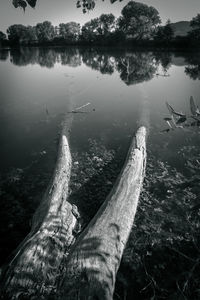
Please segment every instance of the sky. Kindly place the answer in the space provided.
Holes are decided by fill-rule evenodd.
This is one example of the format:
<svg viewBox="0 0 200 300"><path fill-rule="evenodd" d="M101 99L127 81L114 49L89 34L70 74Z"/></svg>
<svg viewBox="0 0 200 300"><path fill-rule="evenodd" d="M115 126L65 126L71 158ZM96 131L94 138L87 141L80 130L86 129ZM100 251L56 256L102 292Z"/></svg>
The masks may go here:
<svg viewBox="0 0 200 300"><path fill-rule="evenodd" d="M110 0L96 0L96 6L94 10L88 13L83 14L81 9L76 9L76 0L38 0L35 10L29 7L27 7L25 14L21 8L15 9L12 4L12 0L0 0L0 31L6 32L6 29L13 24L34 25L39 22L42 22L46 20L51 21L54 26L60 23L66 23L72 21L78 22L82 25L91 19L99 16L103 13L113 13L117 18L120 14L122 9L129 1L129 0L118 1L113 4L110 3ZM200 0L135 0L137 1L155 7L159 12L163 25L169 19L173 22L181 21L184 20L189 21L200 12Z"/></svg>

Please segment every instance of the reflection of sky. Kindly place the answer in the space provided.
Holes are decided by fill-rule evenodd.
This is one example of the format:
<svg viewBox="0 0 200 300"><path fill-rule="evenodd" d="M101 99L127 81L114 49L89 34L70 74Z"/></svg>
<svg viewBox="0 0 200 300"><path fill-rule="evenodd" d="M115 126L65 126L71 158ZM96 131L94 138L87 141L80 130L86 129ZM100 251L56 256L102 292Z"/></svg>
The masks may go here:
<svg viewBox="0 0 200 300"><path fill-rule="evenodd" d="M59 130L59 125L63 117L63 113L68 111L69 100L75 108L89 102L92 104L86 110L96 109L92 113L74 116L73 128L71 138L71 145L76 148L84 148L88 138L100 140L108 147L121 147L128 143L130 136L136 129L145 100L149 104L150 114L150 133L149 142L154 141L155 150L160 154L156 147L160 143L172 149L186 142L185 138L197 140L191 132L178 131L167 134L160 135L160 131L167 126L163 120L169 114L165 104L166 100L178 111L189 113L189 98L191 94L197 102L199 102L200 86L198 81L193 81L185 73L185 66L176 58L176 65L172 62L168 71L169 77L155 76L150 80L130 85L121 80L119 70L115 70L112 74L103 74L92 68L90 64L82 64L75 67L64 65L57 61L52 68L41 67L37 64L17 67L8 61L0 61L0 73L5 75L0 77L1 102L0 107L0 138L1 148L0 156L5 165L12 163L19 167L29 162L24 162L25 155L29 161L29 152L46 149L52 143ZM160 65L157 72L162 75L163 69ZM112 60L113 64L116 53L111 53ZM91 55L87 54L87 63ZM171 152L166 147L168 155ZM47 108L49 115L45 114ZM127 56L130 60L131 53ZM137 72L143 72L143 68ZM15 149L15 153L13 157L13 149ZM120 59L119 52L117 58Z"/></svg>
<svg viewBox="0 0 200 300"><path fill-rule="evenodd" d="M13 24L26 24L34 25L45 20L50 20L55 26L62 22L66 23L72 20L83 24L92 18L97 17L103 13L108 13L112 12L115 16L119 16L122 8L128 3L128 0L118 1L111 5L109 0L101 1L102 0L97 0L96 9L88 14L83 15L80 9L76 9L75 0L38 0L38 3L35 9L28 8L25 15L22 10L13 8L11 0L0 0L0 30L6 31L7 27ZM200 1L198 0L138 0L138 2L146 3L148 5L152 5L159 11L163 24L170 18L172 22L184 20L190 20L200 12Z"/></svg>

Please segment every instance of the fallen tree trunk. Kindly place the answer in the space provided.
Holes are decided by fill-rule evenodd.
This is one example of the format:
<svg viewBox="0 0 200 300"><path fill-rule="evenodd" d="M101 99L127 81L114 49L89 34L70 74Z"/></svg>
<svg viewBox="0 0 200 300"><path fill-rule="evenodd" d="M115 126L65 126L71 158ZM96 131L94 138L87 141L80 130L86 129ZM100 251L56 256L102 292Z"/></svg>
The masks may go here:
<svg viewBox="0 0 200 300"><path fill-rule="evenodd" d="M75 240L74 230L77 225L78 217L75 207L66 201L68 194L69 184L71 169L71 156L67 138L67 133L72 121L72 116L67 115L62 130L61 134L57 161L54 173L51 181L47 189L42 201L33 218L31 231L18 248L14 257L7 267L3 270L1 278L1 299L31 299L35 297L39 299L48 298L53 292L60 273L62 273L62 263L68 254L69 248Z"/></svg>
<svg viewBox="0 0 200 300"><path fill-rule="evenodd" d="M111 192L97 214L90 223L73 246L72 245L75 240L74 230L78 222L77 212L71 204L66 201L68 192L71 164L71 157L66 134L66 122L61 135L58 158L54 174L51 182L40 205L35 214L31 231L23 243L19 246L15 256L3 273L1 289L1 298L6 299L51 299L69 299L88 299L111 300L113 294L116 275L121 259L134 219L144 175L146 159L146 127L140 127L133 140L125 164L117 181Z"/></svg>
<svg viewBox="0 0 200 300"><path fill-rule="evenodd" d="M146 128L143 126L138 129L131 145L126 161L119 177L111 192L98 212L78 239L72 248L66 262L66 275L60 284L59 291L57 297L68 300L76 299L87 300L91 299L102 300L111 300L113 295L116 275L126 243L132 227L144 176L146 160Z"/></svg>

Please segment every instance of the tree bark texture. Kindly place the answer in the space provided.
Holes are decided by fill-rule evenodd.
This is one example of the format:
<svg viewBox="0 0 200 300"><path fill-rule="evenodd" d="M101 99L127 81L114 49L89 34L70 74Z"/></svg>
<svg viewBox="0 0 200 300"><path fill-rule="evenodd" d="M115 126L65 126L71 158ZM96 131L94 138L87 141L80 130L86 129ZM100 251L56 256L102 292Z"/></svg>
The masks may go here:
<svg viewBox="0 0 200 300"><path fill-rule="evenodd" d="M32 227L30 232L23 242L19 246L15 253L14 257L10 263L3 270L1 278L1 299L47 299L54 291L58 279L62 273L62 268L63 262L68 254L70 247L75 239L74 230L78 223L78 215L75 207L66 200L68 195L71 166L71 155L67 137L67 133L72 121L72 116L68 114L62 128L60 139L57 161L53 176L44 196L33 218Z"/></svg>
<svg viewBox="0 0 200 300"><path fill-rule="evenodd" d="M1 299L61 299L72 300L76 299L87 300L93 299L106 300L111 300L113 295L116 276L124 249L132 227L137 207L144 176L146 160L146 127L141 126L132 141L126 161L115 185L100 209L74 244L75 236L74 232L79 221L79 216L75 207L66 201L68 193L71 165L71 156L66 134L67 120L64 125L60 140L58 157L54 174L42 201L34 216L31 232L18 248L14 257L3 273L2 277L1 292Z"/></svg>
<svg viewBox="0 0 200 300"><path fill-rule="evenodd" d="M126 161L115 185L96 215L76 241L71 250L66 262L66 275L60 284L59 291L62 300L73 300L77 299L86 300L111 300L113 296L116 276L120 263L124 249L132 227L142 186L146 163L146 127L141 126L134 137L128 153Z"/></svg>

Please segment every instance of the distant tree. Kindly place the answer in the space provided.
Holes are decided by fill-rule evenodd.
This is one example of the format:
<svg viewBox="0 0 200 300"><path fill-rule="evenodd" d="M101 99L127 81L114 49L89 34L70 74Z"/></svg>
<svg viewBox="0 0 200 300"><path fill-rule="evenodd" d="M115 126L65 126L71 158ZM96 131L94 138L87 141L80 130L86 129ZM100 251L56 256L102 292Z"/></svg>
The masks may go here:
<svg viewBox="0 0 200 300"><path fill-rule="evenodd" d="M171 22L168 18L168 22L167 20L165 27L164 25L164 30L165 38L167 41L171 41L173 39L174 35L174 31L171 25Z"/></svg>
<svg viewBox="0 0 200 300"><path fill-rule="evenodd" d="M8 40L12 43L17 44L21 44L24 40L26 37L26 26L19 24L14 24L16 25L12 25L8 27L7 32L8 36Z"/></svg>
<svg viewBox="0 0 200 300"><path fill-rule="evenodd" d="M42 23L38 23L35 28L36 30L36 34L39 42L44 42L52 40L55 36L55 31L53 26L50 21L45 21Z"/></svg>
<svg viewBox="0 0 200 300"><path fill-rule="evenodd" d="M6 39L6 34L1 31L0 32L0 41L5 41Z"/></svg>
<svg viewBox="0 0 200 300"><path fill-rule="evenodd" d="M197 16L193 18L190 22L190 27L191 25L192 29L189 33L188 35L194 40L196 40L200 42L200 14L197 14Z"/></svg>
<svg viewBox="0 0 200 300"><path fill-rule="evenodd" d="M16 24L9 27L7 31L9 41L10 41L15 44L28 44L33 41L36 41L37 39L36 31L35 27L29 26L25 26L20 24Z"/></svg>
<svg viewBox="0 0 200 300"><path fill-rule="evenodd" d="M115 28L115 16L112 14L103 14L99 17L101 34L103 35L107 35L112 32Z"/></svg>
<svg viewBox="0 0 200 300"><path fill-rule="evenodd" d="M132 38L141 40L142 39L146 39L151 37L152 33L157 25L161 22L158 11L153 7L148 5L133 1L130 1L122 10L122 15L119 19L119 29L123 31L126 35L131 36Z"/></svg>
<svg viewBox="0 0 200 300"><path fill-rule="evenodd" d="M108 38L114 31L116 24L115 20L115 16L112 14L103 14L98 18L92 19L92 20L84 24L82 28L82 38L84 41L93 42L98 40L99 41L103 42L102 38Z"/></svg>
<svg viewBox="0 0 200 300"><path fill-rule="evenodd" d="M172 27L171 28L171 24L170 20L168 20L165 26L159 26L156 31L154 38L154 40L161 43L168 44L173 40L174 36L174 31Z"/></svg>
<svg viewBox="0 0 200 300"><path fill-rule="evenodd" d="M80 24L75 22L70 22L65 24L63 23L59 24L59 35L65 39L71 42L77 41L79 39L80 33Z"/></svg>
<svg viewBox="0 0 200 300"><path fill-rule="evenodd" d="M0 32L0 47L2 47L6 41L6 34L1 31Z"/></svg>
<svg viewBox="0 0 200 300"><path fill-rule="evenodd" d="M33 42L37 41L37 39L36 28L32 26L27 26L25 29L24 35L24 39L23 42L28 44L29 43L35 41Z"/></svg>
<svg viewBox="0 0 200 300"><path fill-rule="evenodd" d="M88 22L83 25L82 30L82 36L83 40L90 42L96 41L95 40L100 33L99 31L100 27L100 23L99 18L95 18Z"/></svg>

